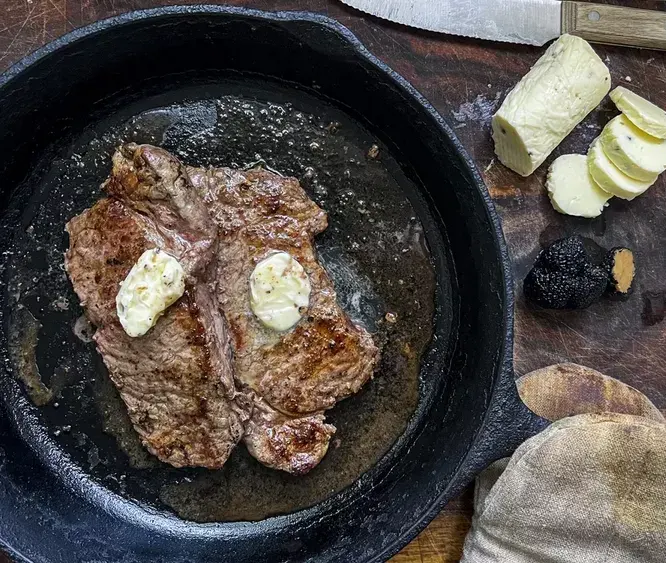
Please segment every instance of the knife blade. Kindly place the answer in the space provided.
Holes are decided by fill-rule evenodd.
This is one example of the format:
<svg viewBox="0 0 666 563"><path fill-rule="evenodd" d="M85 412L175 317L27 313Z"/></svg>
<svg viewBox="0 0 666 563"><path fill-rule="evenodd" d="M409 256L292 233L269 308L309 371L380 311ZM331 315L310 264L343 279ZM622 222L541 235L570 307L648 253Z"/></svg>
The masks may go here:
<svg viewBox="0 0 666 563"><path fill-rule="evenodd" d="M346 4L371 15L409 26L432 31L481 39L541 46L564 33L576 34L592 42L666 50L666 12L564 0L341 0Z"/></svg>

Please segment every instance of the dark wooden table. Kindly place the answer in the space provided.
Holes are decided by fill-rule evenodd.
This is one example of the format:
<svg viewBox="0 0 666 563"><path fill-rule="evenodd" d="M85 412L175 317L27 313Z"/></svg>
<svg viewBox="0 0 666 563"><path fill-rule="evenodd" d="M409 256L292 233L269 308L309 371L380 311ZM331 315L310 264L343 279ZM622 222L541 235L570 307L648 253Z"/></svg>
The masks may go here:
<svg viewBox="0 0 666 563"><path fill-rule="evenodd" d="M545 166L528 179L521 178L496 163L489 131L490 118L506 93L542 54L540 49L474 41L412 30L364 16L334 0L231 0L225 3L272 10L308 10L328 14L350 28L373 52L414 84L452 125L481 170L501 216L514 264L517 296L515 361L517 374L566 360L588 365L643 390L660 409L666 409L666 255L666 181L662 178L648 193L631 203L614 200L601 218L590 220L576 219L557 214L550 205L544 188ZM531 310L522 300L519 283L527 272L541 244L573 232L592 237L604 246L627 245L637 252L638 274L633 297L622 303L605 301L579 312L548 312ZM176 2L153 0L0 0L0 71L43 44L79 26L126 11ZM451 503L421 536L394 559L398 563L458 561L471 516L471 495L470 490ZM666 53L607 47L597 47L612 72L614 85L625 84L666 108ZM563 143L554 155L584 151L616 111L608 100ZM637 7L666 10L665 2L638 0L614 3Z"/></svg>

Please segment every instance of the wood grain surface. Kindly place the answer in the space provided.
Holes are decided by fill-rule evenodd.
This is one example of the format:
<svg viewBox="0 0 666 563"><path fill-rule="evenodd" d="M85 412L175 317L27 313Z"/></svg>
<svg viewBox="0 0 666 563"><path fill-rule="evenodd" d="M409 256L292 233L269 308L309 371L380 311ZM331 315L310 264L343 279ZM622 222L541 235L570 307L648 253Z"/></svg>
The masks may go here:
<svg viewBox="0 0 666 563"><path fill-rule="evenodd" d="M607 6L602 4L579 1L563 1L562 14L562 31L568 33L579 36L587 40L605 44L641 47L653 49L666 50L666 13L656 13L652 10L638 10L621 6Z"/></svg>
<svg viewBox="0 0 666 563"><path fill-rule="evenodd" d="M489 130L490 118L504 97L541 54L541 49L512 45L481 42L413 30L362 15L334 0L231 0L227 4L277 10L308 10L326 14L348 26L372 51L410 81L431 101L456 131L482 173L501 216L514 266L517 294L515 364L518 375L552 364L569 361L587 365L642 390L661 409L666 409L666 257L666 182L663 177L648 193L631 203L614 199L602 217L590 221L556 214L548 201L544 186L546 167L558 155L573 152L583 153L616 111L608 99L569 136L542 168L529 178L521 178L495 162ZM562 312L535 310L523 301L520 285L542 244L573 232L589 236L606 247L624 245L636 250L638 270L634 293L627 302L603 301L584 311ZM0 0L0 71L43 44L75 28L121 12L170 3L157 0ZM394 559L395 563L429 563L458 561L471 516L471 494L469 490L450 505L410 546ZM614 85L627 85L666 108L666 53L599 46L597 50L610 68ZM639 0L614 4L666 11L665 2Z"/></svg>

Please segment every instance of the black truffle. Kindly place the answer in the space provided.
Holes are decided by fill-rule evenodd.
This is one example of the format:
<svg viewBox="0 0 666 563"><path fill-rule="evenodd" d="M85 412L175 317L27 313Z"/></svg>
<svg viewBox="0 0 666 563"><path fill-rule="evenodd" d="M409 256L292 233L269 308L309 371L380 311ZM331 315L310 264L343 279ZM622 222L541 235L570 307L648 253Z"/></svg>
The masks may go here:
<svg viewBox="0 0 666 563"><path fill-rule="evenodd" d="M545 308L556 309L580 309L588 307L602 296L608 286L609 274L607 267L595 265L587 252L582 238L576 235L555 242L539 254L534 266L525 279L523 289L527 299Z"/></svg>

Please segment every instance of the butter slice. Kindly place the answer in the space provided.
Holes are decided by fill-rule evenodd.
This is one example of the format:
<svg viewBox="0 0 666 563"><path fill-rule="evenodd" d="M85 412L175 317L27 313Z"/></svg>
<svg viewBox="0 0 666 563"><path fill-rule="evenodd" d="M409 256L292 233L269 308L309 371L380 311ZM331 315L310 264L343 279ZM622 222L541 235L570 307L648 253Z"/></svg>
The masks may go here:
<svg viewBox="0 0 666 563"><path fill-rule="evenodd" d="M307 309L311 291L310 279L301 264L287 252L275 252L257 264L250 277L250 304L253 312L260 321L267 327L276 331L285 331L297 324Z"/></svg>
<svg viewBox="0 0 666 563"><path fill-rule="evenodd" d="M496 155L503 164L523 176L528 176L536 170L562 141L602 100L610 89L611 80L608 68L585 40L571 35L563 35L553 43L530 71L509 94L491 122Z"/></svg>
<svg viewBox="0 0 666 563"><path fill-rule="evenodd" d="M183 295L185 288L185 276L184 271L178 260L169 254L156 248L152 248L143 253L120 285L120 289L116 298L117 314L123 328L130 337L137 337L146 334L156 323L165 310L174 303Z"/></svg>
<svg viewBox="0 0 666 563"><path fill-rule="evenodd" d="M590 173L594 181L605 191L613 195L626 200L632 200L642 194L657 181L657 176L654 176L652 180L646 182L634 179L628 176L618 169L604 152L601 144L598 139L593 142L588 153L588 165Z"/></svg>
<svg viewBox="0 0 666 563"><path fill-rule="evenodd" d="M635 126L624 114L616 117L607 124L600 137L603 150L610 160L625 174L635 179L645 182L649 182L666 169L666 141L650 136Z"/></svg>
<svg viewBox="0 0 666 563"><path fill-rule="evenodd" d="M633 124L646 133L660 139L666 139L666 111L630 90L621 86L616 88L611 92L610 97L618 108Z"/></svg>
<svg viewBox="0 0 666 563"><path fill-rule="evenodd" d="M602 190L591 177L588 170L587 156L574 154L576 155L564 155L555 160L550 168L546 186L553 206L558 212L569 215L590 218L599 216L607 205L608 200L612 198L612 195Z"/></svg>

